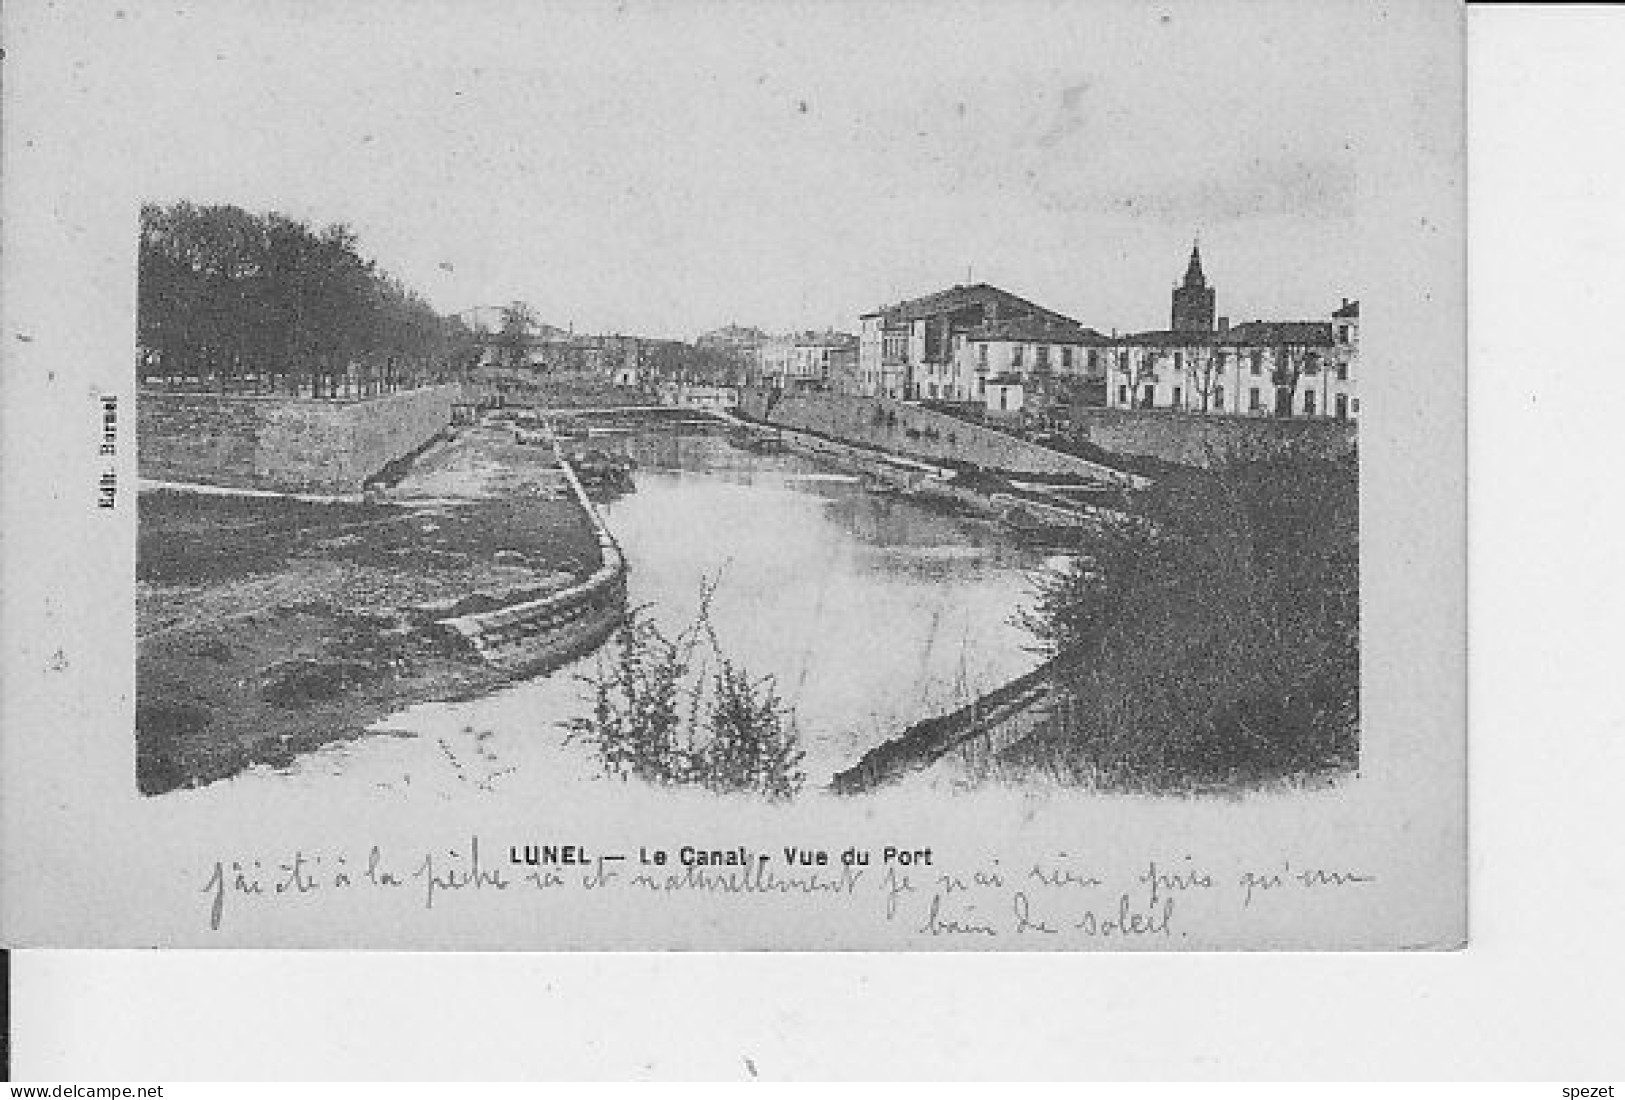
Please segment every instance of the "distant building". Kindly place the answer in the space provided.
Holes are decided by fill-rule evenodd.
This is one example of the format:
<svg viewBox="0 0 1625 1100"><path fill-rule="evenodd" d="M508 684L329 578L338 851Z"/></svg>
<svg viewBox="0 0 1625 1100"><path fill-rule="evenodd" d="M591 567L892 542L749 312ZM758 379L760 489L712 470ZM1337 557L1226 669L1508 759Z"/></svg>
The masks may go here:
<svg viewBox="0 0 1625 1100"><path fill-rule="evenodd" d="M658 389L659 400L664 405L700 409L731 409L739 405L739 393L736 387L697 384L678 382L663 382Z"/></svg>
<svg viewBox="0 0 1625 1100"><path fill-rule="evenodd" d="M477 365L483 367L514 367L539 371L595 371L603 369L604 357L599 338L576 334L570 330L544 323L539 323L518 334L500 331L484 333L479 336L481 348Z"/></svg>
<svg viewBox="0 0 1625 1100"><path fill-rule="evenodd" d="M850 334L828 330L823 332L806 332L771 338L761 346L758 355L757 381L762 385L788 391L827 391L833 389L838 366L844 367L849 356L855 360L858 339Z"/></svg>
<svg viewBox="0 0 1625 1100"><path fill-rule="evenodd" d="M1199 245L1194 244L1183 281L1172 290L1171 330L1181 332L1211 332L1215 326L1216 289L1207 284L1201 263Z"/></svg>
<svg viewBox="0 0 1625 1100"><path fill-rule="evenodd" d="M859 352L857 339L854 337L848 345L831 350L829 361L829 380L828 387L831 392L846 395L858 395L862 393L861 377L859 367Z"/></svg>
<svg viewBox="0 0 1625 1100"><path fill-rule="evenodd" d="M1087 369L1089 348L1105 338L1068 317L985 283L964 285L878 309L861 316L856 386L861 394L891 398L982 402L990 376L1003 372L1026 375L1037 369L1040 362L1080 374Z"/></svg>
<svg viewBox="0 0 1625 1100"><path fill-rule="evenodd" d="M696 340L694 346L699 351L720 360L720 369L713 368L710 372L713 381L725 380L737 384L753 380L758 369L761 349L770 339L760 328L730 324L702 334Z"/></svg>
<svg viewBox="0 0 1625 1100"><path fill-rule="evenodd" d="M1346 300L1324 320L1270 321L1257 320L1231 326L1225 317L1212 321L1216 295L1203 276L1199 251L1194 247L1184 280L1173 292L1170 329L1115 336L1107 346L1106 405L1117 408L1164 409L1195 413L1308 418L1356 419L1359 413L1358 389L1359 303Z"/></svg>
<svg viewBox="0 0 1625 1100"><path fill-rule="evenodd" d="M1018 417L1023 413L1025 404L1025 384L1022 375L1011 373L1003 373L985 378L983 388L983 403L986 414L991 418Z"/></svg>
<svg viewBox="0 0 1625 1100"><path fill-rule="evenodd" d="M757 328L730 324L702 334L695 340L695 346L701 349L754 355L758 348L768 340L767 333Z"/></svg>
<svg viewBox="0 0 1625 1100"><path fill-rule="evenodd" d="M1037 412L1065 405L1103 405L1107 352L1112 340L1095 330L1072 322L1025 316L1009 321L995 321L975 328L966 335L965 355L970 361L966 377L974 380L974 387L966 396L980 400L995 376L1012 376L1023 381L1021 407ZM985 403L991 412L994 407L991 398Z"/></svg>
<svg viewBox="0 0 1625 1100"><path fill-rule="evenodd" d="M1341 326L1334 321L1252 321L1206 333L1166 331L1139 333L1118 338L1110 348L1111 368L1107 381L1109 407L1170 409L1185 412L1258 416L1356 419L1360 411L1357 386L1358 314Z"/></svg>

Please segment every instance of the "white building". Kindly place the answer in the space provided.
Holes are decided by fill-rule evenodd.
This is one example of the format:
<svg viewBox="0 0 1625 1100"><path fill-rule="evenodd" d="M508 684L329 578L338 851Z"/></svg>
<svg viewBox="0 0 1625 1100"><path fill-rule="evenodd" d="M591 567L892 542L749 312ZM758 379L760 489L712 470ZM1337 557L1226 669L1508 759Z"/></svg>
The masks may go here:
<svg viewBox="0 0 1625 1100"><path fill-rule="evenodd" d="M1346 301L1327 321L1249 322L1230 327L1222 320L1214 331L1157 331L1118 337L1108 349L1107 405L1117 408L1155 408L1197 413L1308 418L1358 419L1359 412L1358 383L1359 303Z"/></svg>
<svg viewBox="0 0 1625 1100"><path fill-rule="evenodd" d="M1085 349L1104 338L1067 317L988 284L959 285L940 292L872 311L861 318L856 384L864 395L917 400L982 401L986 377L1000 373L1028 374L1041 362L1076 371L1089 361ZM1030 356L1031 369L1012 364Z"/></svg>
<svg viewBox="0 0 1625 1100"><path fill-rule="evenodd" d="M1023 377L1018 374L1002 373L983 379L982 389L985 412L992 418L1019 416L1024 411L1026 390Z"/></svg>

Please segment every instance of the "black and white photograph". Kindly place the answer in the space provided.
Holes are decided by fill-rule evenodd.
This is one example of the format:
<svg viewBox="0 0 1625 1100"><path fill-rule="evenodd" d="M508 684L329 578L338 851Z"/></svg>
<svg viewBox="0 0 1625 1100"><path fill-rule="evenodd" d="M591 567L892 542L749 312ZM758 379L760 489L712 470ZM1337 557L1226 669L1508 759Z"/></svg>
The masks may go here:
<svg viewBox="0 0 1625 1100"><path fill-rule="evenodd" d="M84 295L38 277L7 305L41 410L69 426L47 498L74 530L37 569L26 722L7 725L6 880L50 866L49 881L4 905L7 939L43 946L1048 950L1461 948L1466 940L1464 693L1465 174L1461 12L1449 3L787 3L37 6L12 24L8 187L40 201L8 234L8 260L46 254Z"/></svg>

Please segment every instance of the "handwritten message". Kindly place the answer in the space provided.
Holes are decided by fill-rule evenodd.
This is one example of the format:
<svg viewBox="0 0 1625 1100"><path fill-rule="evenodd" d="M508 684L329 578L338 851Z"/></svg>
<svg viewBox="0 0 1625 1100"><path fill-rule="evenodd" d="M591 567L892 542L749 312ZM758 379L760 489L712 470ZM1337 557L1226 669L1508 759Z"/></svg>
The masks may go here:
<svg viewBox="0 0 1625 1100"><path fill-rule="evenodd" d="M554 896L573 891L622 894L629 904L657 895L812 898L842 901L924 940L1028 938L1176 943L1191 932L1183 920L1191 910L1229 907L1246 911L1298 894L1324 898L1371 884L1376 877L1355 868L1296 864L1290 859L1237 871L1216 871L1188 855L1146 860L1130 871L1101 869L1063 852L1010 866L996 859L953 866L929 846L832 849L789 845L770 849L643 846L624 852L599 852L582 845L493 845L474 835L461 844L434 851L393 853L375 845L358 854L295 851L282 858L217 859L207 866L200 907L210 929L221 930L246 908L312 903L326 894L363 891L381 895L407 909L428 910L523 902L526 895Z"/></svg>

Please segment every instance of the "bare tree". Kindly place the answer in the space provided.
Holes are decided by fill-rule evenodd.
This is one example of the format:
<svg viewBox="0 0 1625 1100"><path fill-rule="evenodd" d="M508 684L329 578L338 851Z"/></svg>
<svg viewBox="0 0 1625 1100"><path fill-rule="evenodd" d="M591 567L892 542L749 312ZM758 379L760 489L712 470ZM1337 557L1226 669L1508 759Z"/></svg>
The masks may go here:
<svg viewBox="0 0 1625 1100"><path fill-rule="evenodd" d="M1294 404L1299 384L1304 375L1317 375L1321 368L1321 356L1319 347L1313 343L1301 342L1279 343L1275 349L1275 367L1272 373L1272 381L1276 388L1276 400L1275 413L1276 417L1289 418L1296 415Z"/></svg>
<svg viewBox="0 0 1625 1100"><path fill-rule="evenodd" d="M537 328L537 318L530 306L520 301L514 301L501 308L501 328L498 334L498 344L504 351L508 366L516 368L523 365L530 334Z"/></svg>
<svg viewBox="0 0 1625 1100"><path fill-rule="evenodd" d="M1147 347L1137 353L1131 351L1128 356L1129 372L1129 405L1134 408L1147 407L1141 395L1142 389L1146 386L1155 384L1157 363L1160 357L1159 351L1155 348Z"/></svg>
<svg viewBox="0 0 1625 1100"><path fill-rule="evenodd" d="M1187 370L1191 386L1200 403L1200 411L1209 413L1223 377L1224 351L1211 344L1191 349Z"/></svg>

